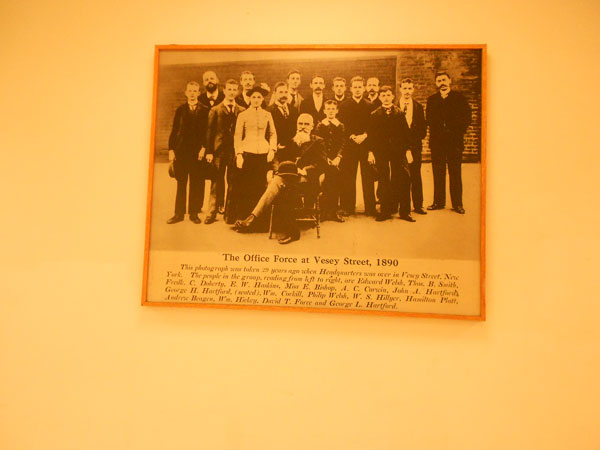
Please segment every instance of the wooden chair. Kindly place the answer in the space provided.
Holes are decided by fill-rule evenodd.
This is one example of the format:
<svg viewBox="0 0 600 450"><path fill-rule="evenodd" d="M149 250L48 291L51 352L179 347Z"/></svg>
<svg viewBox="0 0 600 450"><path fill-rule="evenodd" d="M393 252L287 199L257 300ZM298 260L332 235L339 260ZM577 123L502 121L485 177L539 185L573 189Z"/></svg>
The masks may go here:
<svg viewBox="0 0 600 450"><path fill-rule="evenodd" d="M310 223L316 228L317 238L320 239L320 198L321 194L320 192L316 195L316 199L313 205L306 205L306 195L302 192L298 192L292 201L297 201L298 205L294 207L294 220L299 223ZM276 207L278 202L276 201L271 205L271 209L269 223L269 239L271 239L273 234L273 223Z"/></svg>

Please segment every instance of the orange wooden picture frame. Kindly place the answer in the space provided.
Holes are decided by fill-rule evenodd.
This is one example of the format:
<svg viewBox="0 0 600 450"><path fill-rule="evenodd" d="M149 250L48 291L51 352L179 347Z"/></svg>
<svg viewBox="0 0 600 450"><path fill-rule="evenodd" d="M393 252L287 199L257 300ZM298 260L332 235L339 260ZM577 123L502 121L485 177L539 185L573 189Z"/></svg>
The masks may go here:
<svg viewBox="0 0 600 450"><path fill-rule="evenodd" d="M428 44L422 45L380 44L345 44L317 45L300 44L298 45L156 45L154 53L154 74L148 183L142 294L142 305L149 306L196 307L205 308L244 309L280 311L299 311L325 313L363 314L429 318L438 318L483 321L486 319L485 285L486 275L486 119L486 89L487 83L486 72L487 46L483 44L464 45L466 44L449 45ZM480 77L478 81L480 85L479 152L481 169L479 239L479 310L477 314L455 314L443 312L423 312L325 308L297 306L293 307L277 305L246 305L215 303L200 303L158 300L149 300L149 273L154 192L153 189L155 177L157 130L157 114L159 106L159 85L160 57L167 52L232 52L232 55L240 52L269 51L297 52L302 51L371 51L375 53L379 51L404 51L402 50L451 51L472 50L480 52Z"/></svg>

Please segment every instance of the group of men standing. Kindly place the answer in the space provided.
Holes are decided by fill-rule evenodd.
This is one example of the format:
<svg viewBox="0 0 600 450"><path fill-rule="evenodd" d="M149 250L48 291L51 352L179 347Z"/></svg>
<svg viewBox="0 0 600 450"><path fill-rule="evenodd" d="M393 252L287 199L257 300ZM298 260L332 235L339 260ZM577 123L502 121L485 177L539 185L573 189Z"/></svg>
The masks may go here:
<svg viewBox="0 0 600 450"><path fill-rule="evenodd" d="M243 71L239 80L228 79L221 91L216 73L210 70L203 74L204 93L197 82L188 82L185 92L187 102L177 108L169 141L169 158L177 185L175 215L168 220L169 224L183 221L186 211L186 194L189 185L187 212L192 223L201 223L199 216L204 196L204 179L211 179L210 202L205 224L214 223L219 213L240 232L257 228L269 207L277 198L301 190L310 201L321 200L322 220L344 221L344 217L355 213L357 172L360 165L365 214L382 221L390 219L396 211L404 221L414 222L411 211L424 215L421 170L422 143L429 125L435 200L427 209L434 210L445 208L445 178L448 165L452 209L463 215L461 169L464 135L471 120L470 106L463 95L451 89L451 78L446 71L435 73L436 94L428 97L426 115L423 106L413 99L414 81L408 78L401 80L399 100L395 102L395 88L380 85L376 77L365 79L357 75L349 81L350 95L345 78L337 77L332 80L333 96L325 97L325 79L317 74L309 81L312 94L305 99L300 94L301 74L293 69L284 81L276 83L271 90L265 83L257 84L251 71ZM286 232L281 244L299 239L299 231L287 207L293 203L290 197L281 202Z"/></svg>

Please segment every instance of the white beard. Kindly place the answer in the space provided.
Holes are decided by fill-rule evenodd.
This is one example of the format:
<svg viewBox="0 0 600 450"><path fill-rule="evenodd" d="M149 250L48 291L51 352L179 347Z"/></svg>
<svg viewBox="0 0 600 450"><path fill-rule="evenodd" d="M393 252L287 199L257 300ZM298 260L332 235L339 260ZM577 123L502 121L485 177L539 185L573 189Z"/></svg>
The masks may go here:
<svg viewBox="0 0 600 450"><path fill-rule="evenodd" d="M308 133L298 131L294 137L293 140L296 144L300 146L302 144L310 141L310 134Z"/></svg>

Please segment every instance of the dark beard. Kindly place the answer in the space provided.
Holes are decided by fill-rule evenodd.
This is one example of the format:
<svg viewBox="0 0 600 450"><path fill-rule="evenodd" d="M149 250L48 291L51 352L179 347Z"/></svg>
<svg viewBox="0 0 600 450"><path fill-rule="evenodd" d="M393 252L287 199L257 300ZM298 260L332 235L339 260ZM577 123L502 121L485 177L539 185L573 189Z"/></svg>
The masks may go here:
<svg viewBox="0 0 600 450"><path fill-rule="evenodd" d="M212 93L216 91L217 87L217 85L216 84L211 82L206 87L207 92Z"/></svg>

